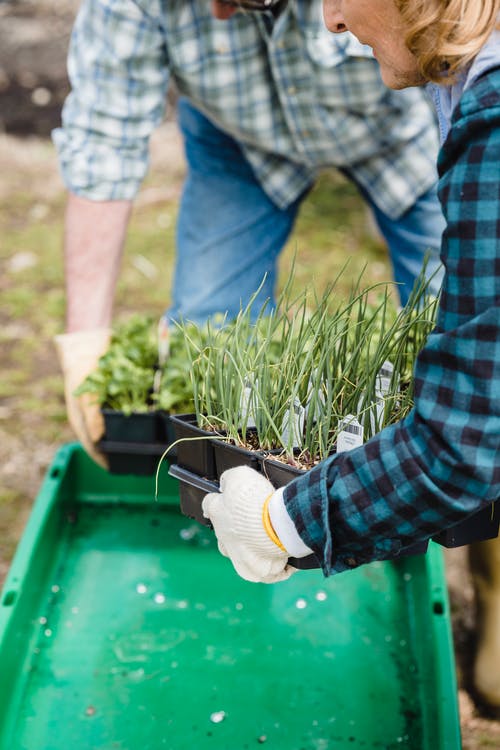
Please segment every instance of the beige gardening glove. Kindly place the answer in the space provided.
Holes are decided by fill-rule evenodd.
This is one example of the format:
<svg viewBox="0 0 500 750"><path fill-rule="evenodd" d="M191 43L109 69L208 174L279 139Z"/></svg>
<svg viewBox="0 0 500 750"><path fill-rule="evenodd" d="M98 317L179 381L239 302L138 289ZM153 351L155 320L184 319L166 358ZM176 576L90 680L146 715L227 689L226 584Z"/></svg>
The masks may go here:
<svg viewBox="0 0 500 750"><path fill-rule="evenodd" d="M102 437L104 433L104 424L100 408L90 393L76 397L73 392L78 388L90 372L96 368L99 359L106 351L109 345L111 331L107 328L93 330L57 335L54 340L63 375L65 396L68 420L81 444L90 457L102 467L107 468L106 456L97 449L96 444Z"/></svg>
<svg viewBox="0 0 500 750"><path fill-rule="evenodd" d="M231 560L236 571L242 578L253 582L274 583L288 578L297 570L287 564L289 555L277 536L270 522L268 507L269 501L274 493L274 488L268 480L256 471L246 466L240 466L223 472L220 479L220 493L210 493L203 498L202 507L204 516L210 519L216 533L220 552Z"/></svg>

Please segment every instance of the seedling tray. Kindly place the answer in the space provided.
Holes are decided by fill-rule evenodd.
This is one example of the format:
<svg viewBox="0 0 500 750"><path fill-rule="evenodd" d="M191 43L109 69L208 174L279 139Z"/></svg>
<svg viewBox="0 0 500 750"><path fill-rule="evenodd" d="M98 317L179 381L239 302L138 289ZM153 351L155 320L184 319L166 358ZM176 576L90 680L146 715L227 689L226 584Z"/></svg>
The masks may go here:
<svg viewBox="0 0 500 750"><path fill-rule="evenodd" d="M180 510L186 516L208 527L212 528L210 521L203 515L202 504L204 498L207 493L219 492L219 482L207 480L175 464L170 466L169 471L169 475L179 480L178 490L180 499ZM290 558L289 563L299 569L308 570L321 567L315 555L308 555L307 557L299 558Z"/></svg>
<svg viewBox="0 0 500 750"><path fill-rule="evenodd" d="M176 461L176 446L171 447L174 441L174 435L170 420L170 415L162 411L143 413L135 413L126 417L122 412L110 410L102 410L105 423L105 435L98 445L99 450L106 455L109 472L113 474L125 474L152 475L156 473L160 459L169 447L168 456L170 462Z"/></svg>
<svg viewBox="0 0 500 750"><path fill-rule="evenodd" d="M215 459L212 441L216 437L215 433L211 433L198 427L195 414L186 414L182 415L171 415L170 419L176 443L178 465L209 480L213 480L217 478Z"/></svg>
<svg viewBox="0 0 500 750"><path fill-rule="evenodd" d="M117 441L101 440L98 444L99 450L106 455L110 474L119 474L152 475L156 474L161 458L166 452L169 445L164 443L133 443ZM176 460L175 446L168 451L166 456L172 462Z"/></svg>
<svg viewBox="0 0 500 750"><path fill-rule="evenodd" d="M378 748L382 750L459 750L460 742L449 613L440 547L430 544L428 555L369 565L325 580L319 571L301 571L282 584L270 586L248 583L236 576L229 561L219 554L213 532L180 515L176 480L169 478L166 465L160 470L160 501L154 502L154 477L113 476L93 464L77 445L61 447L42 485L0 598L0 750L137 750L241 750L262 744L274 750Z"/></svg>
<svg viewBox="0 0 500 750"><path fill-rule="evenodd" d="M465 520L443 531L434 537L434 541L448 548L453 548L469 544L472 542L489 540L498 536L500 525L500 500L497 501L475 513Z"/></svg>
<svg viewBox="0 0 500 750"><path fill-rule="evenodd" d="M209 520L203 515L202 502L207 493L219 492L219 482L208 480L193 473L177 465L171 465L169 469L169 475L179 480L178 490L180 501L180 511L186 516L206 526L211 527Z"/></svg>

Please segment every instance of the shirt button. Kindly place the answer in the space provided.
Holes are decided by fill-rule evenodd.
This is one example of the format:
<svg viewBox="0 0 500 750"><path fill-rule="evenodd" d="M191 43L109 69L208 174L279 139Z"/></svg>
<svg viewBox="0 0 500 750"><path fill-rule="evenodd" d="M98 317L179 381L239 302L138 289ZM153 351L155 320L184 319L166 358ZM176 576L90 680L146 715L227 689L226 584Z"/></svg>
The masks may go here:
<svg viewBox="0 0 500 750"><path fill-rule="evenodd" d="M346 559L346 564L351 567L355 567L357 565L357 561L354 557L350 557Z"/></svg>

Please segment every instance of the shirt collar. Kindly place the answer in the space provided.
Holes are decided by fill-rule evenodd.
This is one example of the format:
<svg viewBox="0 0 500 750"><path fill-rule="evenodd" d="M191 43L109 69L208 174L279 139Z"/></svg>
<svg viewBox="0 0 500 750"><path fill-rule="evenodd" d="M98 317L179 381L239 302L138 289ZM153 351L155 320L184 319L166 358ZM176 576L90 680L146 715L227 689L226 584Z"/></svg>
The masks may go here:
<svg viewBox="0 0 500 750"><path fill-rule="evenodd" d="M470 65L451 86L428 83L427 88L435 104L438 120L441 140L442 144L446 138L450 128L451 117L465 90L481 75L489 69L500 66L500 31L494 30Z"/></svg>

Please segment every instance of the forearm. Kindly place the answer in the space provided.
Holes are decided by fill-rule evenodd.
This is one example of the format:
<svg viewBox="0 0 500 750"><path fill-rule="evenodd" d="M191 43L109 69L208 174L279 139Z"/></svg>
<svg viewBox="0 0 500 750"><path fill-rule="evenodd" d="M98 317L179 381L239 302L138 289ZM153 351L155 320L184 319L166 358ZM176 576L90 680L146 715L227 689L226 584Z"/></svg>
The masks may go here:
<svg viewBox="0 0 500 750"><path fill-rule="evenodd" d="M108 327L111 321L115 288L119 270L127 226L133 202L127 200L109 201L92 201L70 193L67 204L64 239L66 292L67 297L66 330L72 332Z"/></svg>

